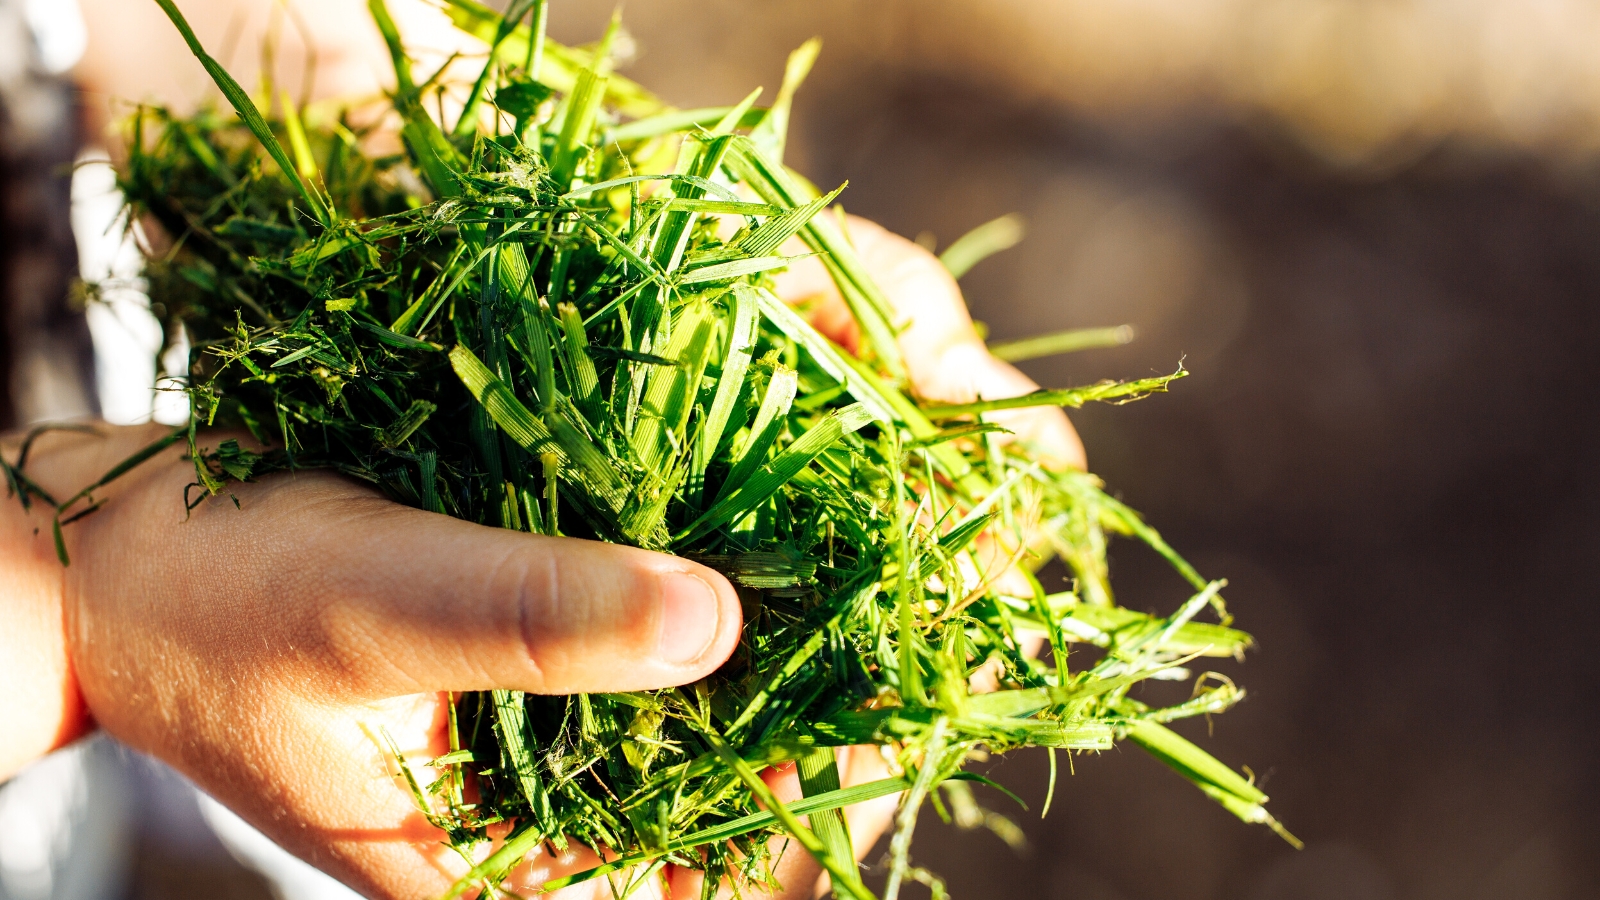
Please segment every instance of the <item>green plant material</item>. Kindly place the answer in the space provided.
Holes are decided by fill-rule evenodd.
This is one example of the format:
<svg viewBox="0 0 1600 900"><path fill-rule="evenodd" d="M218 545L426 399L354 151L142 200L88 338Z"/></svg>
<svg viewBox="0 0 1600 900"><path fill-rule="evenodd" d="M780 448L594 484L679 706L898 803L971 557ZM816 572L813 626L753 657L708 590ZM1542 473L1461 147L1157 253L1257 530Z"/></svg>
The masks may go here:
<svg viewBox="0 0 1600 900"><path fill-rule="evenodd" d="M291 182L308 207L314 219L325 226L332 224L332 214L323 198L316 193L313 187L307 184L275 136L257 107L244 90L221 65L203 49L196 36L172 0L155 0L173 23L189 47L263 148L278 165L281 173Z"/></svg>
<svg viewBox="0 0 1600 900"><path fill-rule="evenodd" d="M977 264L988 257L1017 245L1026 235L1025 223L1021 216L1013 213L995 219L978 226L957 239L940 256L940 261L954 278L960 279Z"/></svg>
<svg viewBox="0 0 1600 900"><path fill-rule="evenodd" d="M1107 380L1086 387L1054 390L1042 390L1014 397L960 404L929 406L922 410L929 420L939 420L1003 410L1043 406L1064 406L1077 409L1087 402L1123 403L1141 399L1154 393L1166 392L1171 382L1187 376L1188 372L1180 367L1174 374L1120 382Z"/></svg>
<svg viewBox="0 0 1600 900"><path fill-rule="evenodd" d="M1130 343L1135 337L1134 327L1126 325L1102 328L1073 329L1011 341L990 343L990 351L995 357L1008 362L1017 362L1091 349L1114 347Z"/></svg>
<svg viewBox="0 0 1600 900"><path fill-rule="evenodd" d="M1080 753L1106 749L1121 735L1175 768L1237 815L1269 824L1259 792L1159 723L1222 711L1243 696L1229 681L1202 676L1191 701L1145 708L1128 693L1148 677L1186 677L1193 660L1242 654L1248 635L1195 616L1223 606L1218 591L1087 473L1047 469L980 416L995 409L1137 399L1185 374L955 405L922 404L909 393L886 298L826 212L838 191L819 195L780 162L790 100L817 53L813 43L795 52L775 103L677 112L609 69L605 39L592 51L564 47L542 35L545 3L517 2L510 25L472 0L447 0L452 20L493 47L488 62L419 80L381 0L370 3L397 70L392 104L405 152L390 154L352 112L305 123L284 103L284 121L267 121L193 38L171 0L160 0L238 114L140 108L127 123L128 155L119 180L134 213L171 236L170 251L147 262L152 297L169 333L189 338L192 422L170 439L188 439L201 498L273 472L321 466L373 484L401 503L492 526L608 541L681 554L726 573L744 598L747 622L737 652L715 675L680 689L612 695L540 696L501 690L458 697L452 751L416 791L428 815L476 865L450 894L491 890L524 854L569 840L611 850L612 862L548 884L549 889L625 870L635 883L669 863L761 882L773 857L768 839L786 833L824 862L839 896L870 897L850 857L841 806L906 791L890 853L889 897L907 880L939 883L909 857L916 811L976 755L1033 746ZM791 235L821 259L864 328L859 357L836 346L771 292ZM1119 608L1111 595L1104 552L1110 535L1128 535L1163 555L1196 590L1166 618ZM840 789L831 748L858 743L889 746L906 776ZM1029 572L1059 556L1077 579L1071 593L1009 595L997 586L996 547ZM764 792L759 769L798 760L806 798L783 808ZM953 271L1005 243L994 224L946 253ZM448 126L433 117L441 93L491 104ZM208 426L248 429L262 449L206 445ZM12 491L48 502L17 461L4 467ZM510 822L510 837L486 856L489 826ZM1050 663L1032 658L1033 634L1053 646ZM979 669L996 690L971 693Z"/></svg>
<svg viewBox="0 0 1600 900"><path fill-rule="evenodd" d="M806 797L822 796L841 789L835 747L818 747L802 756L796 765L802 791ZM840 809L833 809L809 814L808 819L813 830L829 854L836 859L853 861L853 849L848 827ZM841 899L847 892L835 887L834 896Z"/></svg>

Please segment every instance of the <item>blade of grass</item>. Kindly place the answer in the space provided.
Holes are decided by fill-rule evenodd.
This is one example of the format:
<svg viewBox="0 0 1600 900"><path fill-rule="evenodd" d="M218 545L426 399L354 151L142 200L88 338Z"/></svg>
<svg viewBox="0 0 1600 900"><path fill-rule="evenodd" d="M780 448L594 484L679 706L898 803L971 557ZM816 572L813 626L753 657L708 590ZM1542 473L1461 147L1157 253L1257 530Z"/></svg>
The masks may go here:
<svg viewBox="0 0 1600 900"><path fill-rule="evenodd" d="M595 66L595 57L588 51L563 45L546 36L538 48L539 64L536 79L558 91L572 92L582 69ZM639 117L655 115L668 109L665 104L637 83L618 76L608 78L606 100L626 116ZM444 0L446 13L457 27L487 43L492 42L502 16L475 0ZM501 43L495 55L508 65L524 65L535 55L530 44L532 32L526 25L518 25Z"/></svg>
<svg viewBox="0 0 1600 900"><path fill-rule="evenodd" d="M1191 742L1162 725L1150 721L1135 720L1128 723L1125 736L1155 758L1191 782L1241 820L1253 824L1267 824L1287 842L1298 849L1303 846L1299 840L1282 828L1264 807L1268 797L1251 783Z"/></svg>
<svg viewBox="0 0 1600 900"><path fill-rule="evenodd" d="M295 161L297 171L302 179L315 185L320 179L320 172L311 149L300 114L286 88L280 93L280 102L284 114L285 128L289 138Z"/></svg>
<svg viewBox="0 0 1600 900"><path fill-rule="evenodd" d="M716 502L721 502L747 481L766 458L769 451L786 425L786 420L798 387L798 375L793 370L779 367L772 374L745 443L734 458L730 471Z"/></svg>
<svg viewBox="0 0 1600 900"><path fill-rule="evenodd" d="M735 107L709 107L689 110L673 110L638 119L615 127L606 133L606 143L636 141L689 130L695 127L707 127L723 121ZM735 127L748 128L757 124L766 117L768 111L764 108L752 108L744 111Z"/></svg>
<svg viewBox="0 0 1600 900"><path fill-rule="evenodd" d="M830 228L820 227L814 219L799 231L808 247L820 256L855 318L862 328L869 347L891 376L897 380L905 378L905 368L891 321L892 306L843 236ZM791 208L803 205L804 192L783 168L769 159L747 138L734 137L727 159L729 167L767 202Z"/></svg>
<svg viewBox="0 0 1600 900"><path fill-rule="evenodd" d="M910 782L898 777L890 777L843 789L805 798L785 805L793 816L814 815L821 811L838 809L903 791L910 786ZM664 852L671 853L722 842L770 826L779 820L772 811L764 811L690 834L672 843ZM548 881L541 886L542 891L551 892L648 861L656 855L646 853L627 856L588 870ZM524 851L532 848L531 843Z"/></svg>
<svg viewBox="0 0 1600 900"><path fill-rule="evenodd" d="M989 344L990 353L999 359L1013 363L1084 350L1120 346L1131 342L1136 334L1131 324L1105 328L1072 329L1016 340Z"/></svg>
<svg viewBox="0 0 1600 900"><path fill-rule="evenodd" d="M742 515L768 499L818 455L847 434L854 432L872 421L872 416L859 404L831 412L797 439L771 462L759 469L730 495L720 501L676 537L677 542L697 537Z"/></svg>
<svg viewBox="0 0 1600 900"><path fill-rule="evenodd" d="M334 214L325 201L301 176L255 104L244 90L220 64L206 52L183 15L172 0L155 0L177 29L190 49L250 130L304 200L314 219L326 228L334 224Z"/></svg>
<svg viewBox="0 0 1600 900"><path fill-rule="evenodd" d="M967 403L927 407L922 411L929 419L940 420L1001 410L1043 406L1063 406L1077 409L1087 402L1104 402L1123 403L1141 399L1151 394L1165 392L1170 382L1187 376L1188 372L1181 367L1175 374L1120 382L1107 380L1088 387L1037 391L1016 397Z"/></svg>
<svg viewBox="0 0 1600 900"><path fill-rule="evenodd" d="M751 138L769 158L781 163L784 157L788 128L794 96L810 72L821 50L822 42L820 38L813 37L791 52L786 62L784 75L778 94L767 115L753 130Z"/></svg>
<svg viewBox="0 0 1600 900"><path fill-rule="evenodd" d="M733 292L731 325L728 329L726 349L715 394L694 447L690 477L690 489L697 504L703 502L705 474L717 450L743 388L754 347L759 319L756 300L748 288L737 286Z"/></svg>
<svg viewBox="0 0 1600 900"><path fill-rule="evenodd" d="M1021 242L1026 232L1024 221L1021 216L1013 213L995 219L978 226L957 239L939 257L940 261L953 277L959 279L978 263L992 255L1010 248Z"/></svg>
<svg viewBox="0 0 1600 900"><path fill-rule="evenodd" d="M808 797L825 795L841 789L834 747L819 747L807 753L796 762L802 793ZM808 818L810 826L833 858L842 860L855 858L847 823L839 809L813 812ZM833 888L834 896L841 900L850 894L848 888L839 884Z"/></svg>
<svg viewBox="0 0 1600 900"><path fill-rule="evenodd" d="M776 818L777 822L815 858L831 876L834 884L857 900L877 900L860 881L853 855L842 859L835 857L816 835L799 821L798 817L779 801L759 775L720 738L708 731L706 740L746 786Z"/></svg>

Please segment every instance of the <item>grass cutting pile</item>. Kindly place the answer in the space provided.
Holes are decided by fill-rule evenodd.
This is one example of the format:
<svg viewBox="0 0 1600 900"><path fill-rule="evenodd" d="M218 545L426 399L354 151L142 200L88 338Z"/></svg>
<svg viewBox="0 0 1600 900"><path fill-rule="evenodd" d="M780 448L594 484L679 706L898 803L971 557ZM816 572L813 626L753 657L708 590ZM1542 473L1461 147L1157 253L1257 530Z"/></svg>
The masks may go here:
<svg viewBox="0 0 1600 900"><path fill-rule="evenodd" d="M673 863L760 881L771 836L787 833L826 867L838 896L872 897L852 859L841 806L903 791L883 894L894 898L907 878L932 879L908 858L915 813L926 801L971 809L969 759L1020 747L1095 752L1123 739L1148 751L1240 818L1277 828L1257 787L1162 724L1227 709L1243 694L1224 678L1198 678L1192 700L1154 709L1129 696L1141 679L1190 677L1186 662L1242 654L1250 637L1229 627L1216 580L1207 582L1090 474L1044 468L984 417L998 408L1130 399L1163 389L1172 376L958 406L932 405L909 392L887 301L830 220L837 191L819 192L781 164L790 99L817 48L797 50L775 103L679 112L609 70L614 27L593 48L567 48L545 38L543 0L515 0L504 18L470 0L448 0L451 19L490 48L477 78L458 81L416 71L381 0L370 5L393 56L395 89L381 115L245 92L202 48L170 0L158 0L232 105L183 118L148 106L131 117L122 186L134 211L171 238L148 272L157 312L191 341L189 384L198 502L238 481L292 468L331 467L415 507L503 528L608 541L685 555L724 572L740 588L747 620L738 652L714 677L680 689L628 694L540 696L504 691L459 696L438 778L415 796L474 867L450 895L496 889L509 867L547 842L607 847L615 861L547 887L606 875L621 892ZM797 239L828 268L863 332L858 354L832 344L770 290ZM1164 618L1118 607L1107 581L1106 540L1115 533L1149 544L1194 587ZM897 760L891 778L840 789L833 747L880 744ZM1010 559L1033 571L1055 556L1071 568L1073 591L1002 593L995 581ZM777 805L758 771L797 760L806 799ZM246 427L268 451L206 442L208 426ZM487 828L509 822L512 837L488 855ZM977 672L997 689L971 692ZM1028 652L1042 638L1050 664Z"/></svg>

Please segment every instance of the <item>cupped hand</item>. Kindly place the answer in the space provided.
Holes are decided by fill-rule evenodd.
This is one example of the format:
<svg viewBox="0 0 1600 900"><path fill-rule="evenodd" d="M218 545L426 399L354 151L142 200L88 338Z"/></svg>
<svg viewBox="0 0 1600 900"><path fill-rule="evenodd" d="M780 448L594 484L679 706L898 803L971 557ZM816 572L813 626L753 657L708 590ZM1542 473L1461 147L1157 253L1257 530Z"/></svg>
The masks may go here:
<svg viewBox="0 0 1600 900"><path fill-rule="evenodd" d="M96 724L129 745L163 759L288 849L371 897L419 900L440 895L467 864L447 851L392 774L381 736L387 731L408 755L424 758L444 752L446 692L506 688L546 694L638 690L688 683L715 670L736 646L742 618L738 598L722 576L688 560L590 541L544 537L485 527L401 506L347 479L318 471L279 475L233 488L240 504L208 500L186 517L183 497L194 470L176 447L115 483L104 508L65 529L72 564L64 570L57 561L46 510L25 514L13 499L0 511L0 564L8 574L0 615L21 652L0 652L8 694L0 704L11 735L0 739L0 776ZM131 428L41 437L26 469L52 494L67 496L161 433L159 429ZM593 862L575 853L554 868L583 869Z"/></svg>

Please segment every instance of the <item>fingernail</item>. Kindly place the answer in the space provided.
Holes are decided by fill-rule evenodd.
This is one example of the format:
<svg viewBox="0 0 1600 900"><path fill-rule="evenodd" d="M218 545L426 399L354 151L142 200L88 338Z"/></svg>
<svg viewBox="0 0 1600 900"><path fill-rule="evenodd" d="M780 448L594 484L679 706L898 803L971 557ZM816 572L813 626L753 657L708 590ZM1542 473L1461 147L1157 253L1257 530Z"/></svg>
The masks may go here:
<svg viewBox="0 0 1600 900"><path fill-rule="evenodd" d="M716 592L707 582L692 574L675 572L663 576L661 580L662 604L657 656L664 662L677 665L690 663L702 657L715 639L718 631L720 602Z"/></svg>

